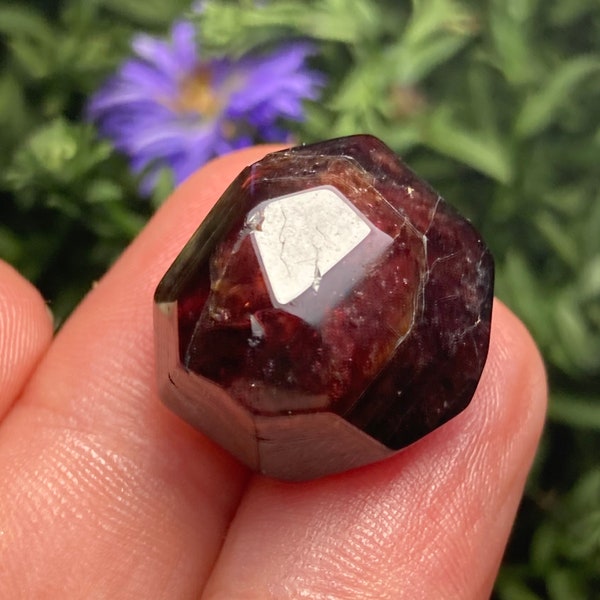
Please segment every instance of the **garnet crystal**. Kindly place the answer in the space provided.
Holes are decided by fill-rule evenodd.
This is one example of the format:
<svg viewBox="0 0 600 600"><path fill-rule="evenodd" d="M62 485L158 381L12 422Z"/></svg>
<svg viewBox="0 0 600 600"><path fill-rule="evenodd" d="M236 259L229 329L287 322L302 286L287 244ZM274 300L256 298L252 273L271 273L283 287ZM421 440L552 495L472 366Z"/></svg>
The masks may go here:
<svg viewBox="0 0 600 600"><path fill-rule="evenodd" d="M155 298L158 371L162 398L173 410L255 470L284 479L299 480L337 472L378 460L426 435L464 409L473 396L485 362L489 340L493 287L493 259L475 229L377 139L363 134L272 153L246 169L232 183L159 283Z"/></svg>

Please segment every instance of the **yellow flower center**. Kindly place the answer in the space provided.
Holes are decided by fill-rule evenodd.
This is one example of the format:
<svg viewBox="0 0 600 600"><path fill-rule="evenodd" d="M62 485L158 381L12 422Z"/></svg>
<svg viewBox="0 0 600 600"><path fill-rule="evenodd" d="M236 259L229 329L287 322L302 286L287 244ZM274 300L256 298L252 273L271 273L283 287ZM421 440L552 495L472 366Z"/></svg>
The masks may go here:
<svg viewBox="0 0 600 600"><path fill-rule="evenodd" d="M212 86L212 73L207 67L200 67L181 81L179 88L179 94L174 106L175 111L183 113L196 112L206 116L213 116L218 113L221 106L219 99Z"/></svg>

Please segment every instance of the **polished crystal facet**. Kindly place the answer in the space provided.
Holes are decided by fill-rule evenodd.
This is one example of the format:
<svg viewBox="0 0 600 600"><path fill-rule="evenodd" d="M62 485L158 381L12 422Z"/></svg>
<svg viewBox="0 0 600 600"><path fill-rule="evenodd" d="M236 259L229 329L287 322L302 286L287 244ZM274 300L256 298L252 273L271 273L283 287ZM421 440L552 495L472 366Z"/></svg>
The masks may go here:
<svg viewBox="0 0 600 600"><path fill-rule="evenodd" d="M243 171L223 195L161 281L155 295L158 374L164 403L252 468L282 479L300 480L336 472L378 460L419 439L466 408L475 390L487 356L493 289L493 261L477 232L383 144L372 136L354 136L273 153Z"/></svg>
<svg viewBox="0 0 600 600"><path fill-rule="evenodd" d="M332 189L320 187L262 203L250 212L247 221L254 226L252 235L256 245L265 280L273 295L276 303L283 305L290 303L312 287L316 290L319 281L368 235L370 230L364 218L344 199Z"/></svg>

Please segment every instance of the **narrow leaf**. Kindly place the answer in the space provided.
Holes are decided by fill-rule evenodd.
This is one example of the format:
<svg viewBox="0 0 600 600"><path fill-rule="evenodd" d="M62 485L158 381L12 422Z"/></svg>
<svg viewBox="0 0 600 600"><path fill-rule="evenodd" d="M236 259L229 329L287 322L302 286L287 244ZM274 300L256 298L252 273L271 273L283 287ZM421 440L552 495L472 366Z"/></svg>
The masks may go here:
<svg viewBox="0 0 600 600"><path fill-rule="evenodd" d="M573 98L575 88L591 75L600 70L600 58L593 56L582 56L567 61L554 72L539 91L527 98L516 119L515 132L520 138L527 138L538 134L558 119L560 111L567 102Z"/></svg>

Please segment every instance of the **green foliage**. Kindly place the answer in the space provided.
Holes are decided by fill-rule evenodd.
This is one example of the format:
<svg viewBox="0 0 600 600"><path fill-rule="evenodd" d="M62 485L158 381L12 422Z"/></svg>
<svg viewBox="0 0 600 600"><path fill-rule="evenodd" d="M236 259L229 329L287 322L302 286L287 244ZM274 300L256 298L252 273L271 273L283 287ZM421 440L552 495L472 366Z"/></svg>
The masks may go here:
<svg viewBox="0 0 600 600"><path fill-rule="evenodd" d="M597 468L600 445L600 190L600 4L595 0L282 0L268 2L207 0L199 14L190 15L189 1L79 0L16 3L0 0L0 165L0 253L40 286L61 320L143 224L153 207L136 196L136 184L124 161L84 121L83 102L129 52L129 38L134 31L164 32L174 18L187 14L196 21L204 54L233 56L296 39L311 39L315 46L314 65L329 78L322 100L307 106L307 121L292 128L297 138L308 141L365 131L381 137L477 224L495 254L497 269L497 293L526 323L544 353L552 389L549 424L497 586L497 598L521 600L591 598L600 585L600 475ZM166 169L153 202L159 203L173 184Z"/></svg>
<svg viewBox="0 0 600 600"><path fill-rule="evenodd" d="M84 120L84 101L128 54L130 35L139 28L161 31L167 28L172 20L188 8L188 1L165 3L158 0L144 2L103 0L68 0L44 3L43 12L30 3L0 2L0 132L0 254L43 289L59 322L64 318L142 226L151 211L137 196L134 182L122 158L118 157L107 142L98 140L94 131Z"/></svg>
<svg viewBox="0 0 600 600"><path fill-rule="evenodd" d="M596 467L585 473L575 487L558 503L549 497L543 500L551 506L546 519L539 524L531 542L529 568L506 566L501 573L497 587L500 600L534 600L545 597L555 600L589 600L600 587L600 507L598 501L600 494L600 470ZM546 581L544 595L532 592L536 579Z"/></svg>

